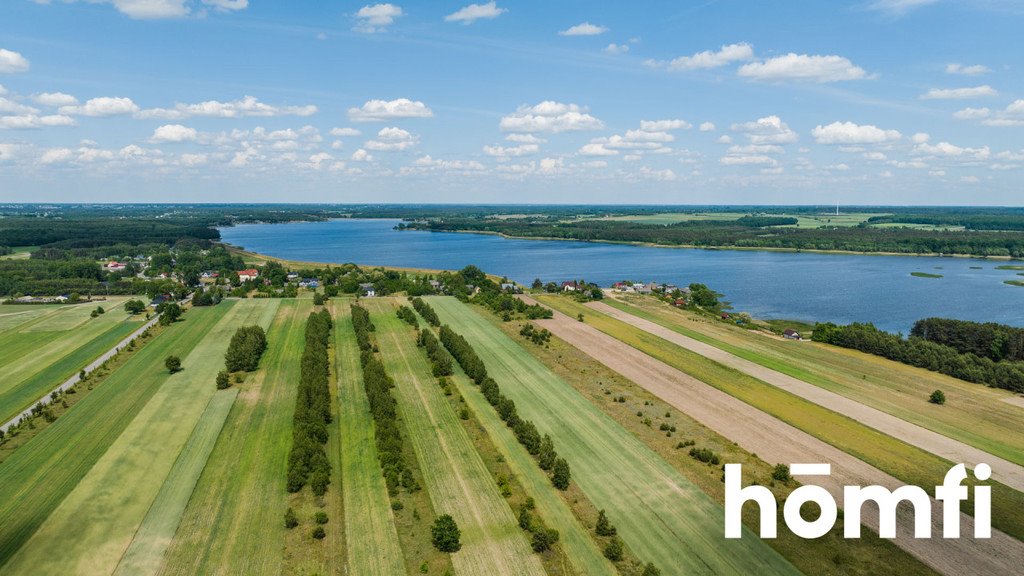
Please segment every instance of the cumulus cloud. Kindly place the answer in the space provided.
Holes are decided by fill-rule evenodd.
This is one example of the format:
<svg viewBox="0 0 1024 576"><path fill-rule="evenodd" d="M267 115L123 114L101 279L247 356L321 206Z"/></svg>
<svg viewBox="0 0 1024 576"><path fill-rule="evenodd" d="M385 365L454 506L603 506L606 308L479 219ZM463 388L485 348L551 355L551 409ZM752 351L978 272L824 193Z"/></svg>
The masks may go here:
<svg viewBox="0 0 1024 576"><path fill-rule="evenodd" d="M980 120L982 124L989 126L1000 127L1009 127L1024 126L1024 99L1019 99L1010 104L1005 108L1001 110L993 110L986 107L980 108L976 108L968 107L958 111L953 114L954 118L965 120Z"/></svg>
<svg viewBox="0 0 1024 576"><path fill-rule="evenodd" d="M578 150L578 155L594 157L609 156L613 156L620 153L616 150L608 149L603 143L590 143L585 145Z"/></svg>
<svg viewBox="0 0 1024 576"><path fill-rule="evenodd" d="M485 4L471 4L462 8L455 12L446 16L444 20L448 22L460 22L465 25L469 25L478 20L483 19L493 19L508 11L507 9L497 7L496 2L492 1Z"/></svg>
<svg viewBox="0 0 1024 576"><path fill-rule="evenodd" d="M130 98L122 97L101 97L88 100L84 105L77 105L63 106L58 109L60 114L69 115L81 115L93 117L100 117L133 114L139 111L139 106L133 102Z"/></svg>
<svg viewBox="0 0 1024 576"><path fill-rule="evenodd" d="M39 112L39 110L35 108L21 104L19 102L0 96L0 113L11 114L34 114Z"/></svg>
<svg viewBox="0 0 1024 576"><path fill-rule="evenodd" d="M970 99L982 97L995 96L999 93L989 85L981 85L983 86L947 89L932 89L919 97L923 100L940 99Z"/></svg>
<svg viewBox="0 0 1024 576"><path fill-rule="evenodd" d="M0 73L16 73L29 71L30 63L21 53L5 49L0 49Z"/></svg>
<svg viewBox="0 0 1024 576"><path fill-rule="evenodd" d="M661 132L673 130L689 129L693 126L684 120L678 119L667 119L665 120L658 120L654 121L642 120L640 124L641 130L649 132Z"/></svg>
<svg viewBox="0 0 1024 576"><path fill-rule="evenodd" d="M855 65L846 58L835 55L812 55L789 53L789 54L743 65L738 71L739 76L760 81L802 81L823 83L864 79L869 77L865 70Z"/></svg>
<svg viewBox="0 0 1024 576"><path fill-rule="evenodd" d="M203 4L213 7L219 11L227 12L245 9L248 7L248 0L202 0Z"/></svg>
<svg viewBox="0 0 1024 576"><path fill-rule="evenodd" d="M453 172L481 172L486 170L486 167L478 161L472 160L453 160L435 159L428 155L424 155L416 159L413 163L414 171L420 172L428 170L439 170Z"/></svg>
<svg viewBox="0 0 1024 576"><path fill-rule="evenodd" d="M373 156L363 149L358 149L351 155L351 160L361 162L369 162L373 161Z"/></svg>
<svg viewBox="0 0 1024 576"><path fill-rule="evenodd" d="M937 144L922 143L916 146L915 153L931 156L954 158L971 158L979 160L986 160L990 155L990 150L988 146L978 148L964 147L957 146L947 142L940 142Z"/></svg>
<svg viewBox="0 0 1024 576"><path fill-rule="evenodd" d="M568 104L552 101L545 101L533 106L523 105L517 108L516 112L503 117L499 124L501 130L507 132L533 133L538 132L549 132L553 133L600 129L604 127L603 122L589 114L586 109L575 104Z"/></svg>
<svg viewBox="0 0 1024 576"><path fill-rule="evenodd" d="M962 65L958 63L951 63L946 66L945 71L950 74L971 75L979 75L984 74L990 71L990 69L983 65Z"/></svg>
<svg viewBox="0 0 1024 576"><path fill-rule="evenodd" d="M606 27L592 24L589 22L583 22L560 32L557 34L564 36L593 36L602 34L610 30Z"/></svg>
<svg viewBox="0 0 1024 576"><path fill-rule="evenodd" d="M362 107L357 108L353 107L347 111L350 121L361 122L382 121L400 118L428 118L433 116L432 110L420 101L415 101L405 98L401 98L389 101L377 99L367 101Z"/></svg>
<svg viewBox="0 0 1024 576"><path fill-rule="evenodd" d="M177 120L195 117L210 117L225 118L291 116L310 116L319 111L315 105L295 106L275 106L260 102L255 96L245 96L239 100L224 102L213 100L192 104L176 103L173 108L158 108L142 110L136 114L136 118L149 119Z"/></svg>
<svg viewBox="0 0 1024 576"><path fill-rule="evenodd" d="M51 93L42 93L33 95L33 100L38 104L42 106L52 107L73 106L78 104L78 99L71 95L59 92L55 92Z"/></svg>
<svg viewBox="0 0 1024 576"><path fill-rule="evenodd" d="M967 107L954 113L953 116L958 119L963 119L967 120L988 118L991 114L991 110L988 107L978 108Z"/></svg>
<svg viewBox="0 0 1024 576"><path fill-rule="evenodd" d="M399 151L408 149L416 145L419 140L409 132L403 129L395 127L386 127L379 131L376 139L368 141L364 144L364 149L379 151Z"/></svg>
<svg viewBox="0 0 1024 576"><path fill-rule="evenodd" d="M357 129L352 128L348 127L335 127L330 130L330 135L336 137L343 137L358 136L362 133Z"/></svg>
<svg viewBox="0 0 1024 576"><path fill-rule="evenodd" d="M526 133L511 133L505 136L505 141L520 143L538 144L547 143L546 139L535 136L537 135Z"/></svg>
<svg viewBox="0 0 1024 576"><path fill-rule="evenodd" d="M728 65L733 62L751 60L754 56L752 46L746 43L736 43L738 44L723 45L718 51L704 51L688 56L681 56L667 62L659 61L647 61L648 66L663 67L673 71L684 71L716 68Z"/></svg>
<svg viewBox="0 0 1024 576"><path fill-rule="evenodd" d="M179 158L179 163L184 166L189 167L194 167L203 165L207 163L209 158L207 154L184 153Z"/></svg>
<svg viewBox="0 0 1024 576"><path fill-rule="evenodd" d="M700 124L699 129L702 132L716 131L716 125L711 122L704 122Z"/></svg>
<svg viewBox="0 0 1024 576"><path fill-rule="evenodd" d="M495 157L516 157L535 154L539 151L539 144L524 143L519 145L510 147L497 146L484 146L483 150L485 154Z"/></svg>
<svg viewBox="0 0 1024 576"><path fill-rule="evenodd" d="M177 143L196 140L198 133L196 129L178 124L171 124L161 126L155 129L153 134L149 140L153 143Z"/></svg>
<svg viewBox="0 0 1024 576"><path fill-rule="evenodd" d="M629 52L630 48L628 44L622 44L610 43L601 51L611 55L618 55L625 54Z"/></svg>
<svg viewBox="0 0 1024 576"><path fill-rule="evenodd" d="M376 33L386 31L386 27L392 24L395 19L404 15L402 8L398 6L388 3L368 5L361 8L355 15L357 21L352 30L364 33Z"/></svg>
<svg viewBox="0 0 1024 576"><path fill-rule="evenodd" d="M819 144L877 144L899 140L902 135L898 131L881 129L873 125L858 125L852 122L834 122L826 126L818 125L812 131L812 135Z"/></svg>
<svg viewBox="0 0 1024 576"><path fill-rule="evenodd" d="M39 159L40 164L50 164L63 163L71 160L75 152L69 148L51 148L44 152Z"/></svg>
<svg viewBox="0 0 1024 576"><path fill-rule="evenodd" d="M719 159L721 164L730 166L741 165L748 165L773 166L777 165L777 160L771 157L763 155L740 155L736 156L725 156Z"/></svg>
<svg viewBox="0 0 1024 576"><path fill-rule="evenodd" d="M40 116L36 114L22 114L24 115L4 116L0 116L0 129L12 129L16 130L33 129L48 127L72 126L76 125L76 121L72 117L60 114Z"/></svg>
<svg viewBox="0 0 1024 576"><path fill-rule="evenodd" d="M784 144L796 142L799 137L788 125L777 116L764 117L752 122L734 124L730 127L734 131L744 133L752 144Z"/></svg>

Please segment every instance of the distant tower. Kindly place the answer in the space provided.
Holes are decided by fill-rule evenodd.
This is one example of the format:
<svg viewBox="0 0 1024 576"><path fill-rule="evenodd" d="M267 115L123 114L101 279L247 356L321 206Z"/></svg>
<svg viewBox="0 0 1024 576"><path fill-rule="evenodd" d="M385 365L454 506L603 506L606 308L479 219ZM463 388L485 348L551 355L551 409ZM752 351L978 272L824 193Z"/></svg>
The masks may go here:
<svg viewBox="0 0 1024 576"><path fill-rule="evenodd" d="M838 216L840 215L839 208L839 204L837 201L836 210L836 216Z"/></svg>

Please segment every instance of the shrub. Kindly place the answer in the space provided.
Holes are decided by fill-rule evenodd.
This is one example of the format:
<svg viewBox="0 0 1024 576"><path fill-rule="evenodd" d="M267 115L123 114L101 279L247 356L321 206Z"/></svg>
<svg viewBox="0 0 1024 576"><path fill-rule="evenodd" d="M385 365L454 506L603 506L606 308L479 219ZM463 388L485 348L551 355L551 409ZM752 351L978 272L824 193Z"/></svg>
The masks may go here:
<svg viewBox="0 0 1024 576"><path fill-rule="evenodd" d="M461 547L460 539L461 535L460 531L454 519L449 515L445 514L436 519L431 529L432 541L434 547L440 551L451 553L458 551Z"/></svg>
<svg viewBox="0 0 1024 576"><path fill-rule="evenodd" d="M312 531L312 536L314 539L321 540L327 535L323 526L316 526Z"/></svg>
<svg viewBox="0 0 1024 576"><path fill-rule="evenodd" d="M533 532L531 543L531 546L534 552L540 553L549 550L552 546L559 538L559 534L557 530L551 529L541 529Z"/></svg>
<svg viewBox="0 0 1024 576"><path fill-rule="evenodd" d="M940 390L936 390L931 393L929 398L929 402L938 405L942 405L946 403L946 398L944 392Z"/></svg>
<svg viewBox="0 0 1024 576"><path fill-rule="evenodd" d="M652 563L648 563L641 574L641 576L661 576L661 571Z"/></svg>
<svg viewBox="0 0 1024 576"><path fill-rule="evenodd" d="M696 460L713 465L720 465L720 459L718 455L711 450L706 448L691 448L689 455Z"/></svg>
<svg viewBox="0 0 1024 576"><path fill-rule="evenodd" d="M230 380L228 372L224 371L220 371L216 378L216 389L221 390L230 387Z"/></svg>
<svg viewBox="0 0 1024 576"><path fill-rule="evenodd" d="M328 523L328 516L326 512L322 511L318 511L315 515L315 523L322 525Z"/></svg>
<svg viewBox="0 0 1024 576"><path fill-rule="evenodd" d="M126 302L124 306L125 311L129 314L134 315L139 314L145 311L146 307L145 303L140 300L134 299Z"/></svg>
<svg viewBox="0 0 1024 576"><path fill-rule="evenodd" d="M606 546L604 550L604 556L613 562L617 562L622 560L624 556L624 551L622 542L618 537L614 537Z"/></svg>
<svg viewBox="0 0 1024 576"><path fill-rule="evenodd" d="M299 523L296 515L293 509L290 506L286 511L284 517L284 523L286 528L290 529L296 527Z"/></svg>
<svg viewBox="0 0 1024 576"><path fill-rule="evenodd" d="M599 512L598 518L595 527L595 533L600 536L614 536L617 534L617 530L607 518L605 510L601 509Z"/></svg>
<svg viewBox="0 0 1024 576"><path fill-rule="evenodd" d="M789 465L780 463L775 465L772 472L772 478L777 481L783 482L787 482L791 479L791 475Z"/></svg>
<svg viewBox="0 0 1024 576"><path fill-rule="evenodd" d="M179 357L172 355L165 358L165 366L169 372L173 374L182 370L181 361Z"/></svg>

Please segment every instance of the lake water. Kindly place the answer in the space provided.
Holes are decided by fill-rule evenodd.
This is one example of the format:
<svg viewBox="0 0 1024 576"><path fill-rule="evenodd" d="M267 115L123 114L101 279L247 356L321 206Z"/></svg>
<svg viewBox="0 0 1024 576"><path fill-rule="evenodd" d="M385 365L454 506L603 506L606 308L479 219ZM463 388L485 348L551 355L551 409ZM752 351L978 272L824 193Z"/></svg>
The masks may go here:
<svg viewBox="0 0 1024 576"><path fill-rule="evenodd" d="M473 263L485 271L527 284L539 276L544 282L583 279L606 286L620 280L668 282L681 286L700 281L725 295L737 311L745 311L759 318L782 318L811 321L870 322L886 330L906 332L918 318L937 316L1024 326L1024 288L1003 284L1003 280L1024 279L1013 271L995 269L1001 261L958 258L848 255L754 251L660 248L584 242L509 239L491 235L392 230L399 220L341 220L322 222L242 225L220 229L224 241L249 250L291 260L440 269L458 269ZM914 271L944 275L938 279L911 277Z"/></svg>

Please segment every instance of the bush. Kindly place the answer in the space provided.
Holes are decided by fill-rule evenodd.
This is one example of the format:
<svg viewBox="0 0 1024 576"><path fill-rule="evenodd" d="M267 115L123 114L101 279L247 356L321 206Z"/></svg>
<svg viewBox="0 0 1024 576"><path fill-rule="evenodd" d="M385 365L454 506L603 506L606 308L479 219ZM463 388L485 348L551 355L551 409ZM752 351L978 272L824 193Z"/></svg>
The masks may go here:
<svg viewBox="0 0 1024 576"><path fill-rule="evenodd" d="M559 540L559 534L557 530L551 529L541 529L533 532L533 535L531 541L531 546L534 552L540 553L548 550Z"/></svg>
<svg viewBox="0 0 1024 576"><path fill-rule="evenodd" d="M940 390L936 390L931 393L929 398L929 402L938 405L945 405L946 399L944 392Z"/></svg>
<svg viewBox="0 0 1024 576"><path fill-rule="evenodd" d="M323 526L316 526L312 531L312 537L317 540L322 540L327 535Z"/></svg>
<svg viewBox="0 0 1024 576"><path fill-rule="evenodd" d="M697 460L709 464L716 465L720 465L720 459L718 455L711 450L706 448L691 448L688 455Z"/></svg>
<svg viewBox="0 0 1024 576"><path fill-rule="evenodd" d="M160 319L159 323L164 326L169 325L178 320L181 316L183 312L180 306L176 303L162 303L156 310L160 315Z"/></svg>
<svg viewBox="0 0 1024 576"><path fill-rule="evenodd" d="M126 302L124 306L125 311L129 314L134 315L142 313L146 308L146 304L140 300L134 299Z"/></svg>
<svg viewBox="0 0 1024 576"><path fill-rule="evenodd" d="M624 556L624 551L622 542L618 537L614 537L606 546L604 550L604 556L613 562L617 562L622 560Z"/></svg>
<svg viewBox="0 0 1024 576"><path fill-rule="evenodd" d="M322 525L328 523L328 516L326 512L322 511L318 511L315 515L315 523Z"/></svg>
<svg viewBox="0 0 1024 576"><path fill-rule="evenodd" d="M454 519L449 515L445 514L436 519L431 529L432 543L437 550L444 552L453 553L459 550L461 547L460 539L461 535L460 531Z"/></svg>
<svg viewBox="0 0 1024 576"><path fill-rule="evenodd" d="M216 378L216 389L221 390L230 387L230 380L228 372L224 371L220 371Z"/></svg>
<svg viewBox="0 0 1024 576"><path fill-rule="evenodd" d="M250 326L244 326L237 329L231 340L225 358L228 372L251 371L256 370L261 357L267 347L266 335L262 327L255 325Z"/></svg>
<svg viewBox="0 0 1024 576"><path fill-rule="evenodd" d="M656 567L653 563L648 563L641 574L641 576L661 576L661 570Z"/></svg>
<svg viewBox="0 0 1024 576"><path fill-rule="evenodd" d="M562 458L557 458L553 466L552 483L556 488L563 491L568 489L571 475L568 463Z"/></svg>
<svg viewBox="0 0 1024 576"><path fill-rule="evenodd" d="M772 478L777 481L784 482L788 482L792 478L789 466L785 464L780 463L775 465L772 472Z"/></svg>
<svg viewBox="0 0 1024 576"><path fill-rule="evenodd" d="M286 511L284 517L284 523L286 528L291 529L295 527L299 524L297 517L293 509L290 506Z"/></svg>
<svg viewBox="0 0 1024 576"><path fill-rule="evenodd" d="M617 530L607 518L605 510L601 509L599 512L598 518L595 527L595 533L600 536L614 536L617 534Z"/></svg>
<svg viewBox="0 0 1024 576"><path fill-rule="evenodd" d="M165 359L165 366L170 373L173 374L182 370L181 361L179 357L171 355Z"/></svg>

